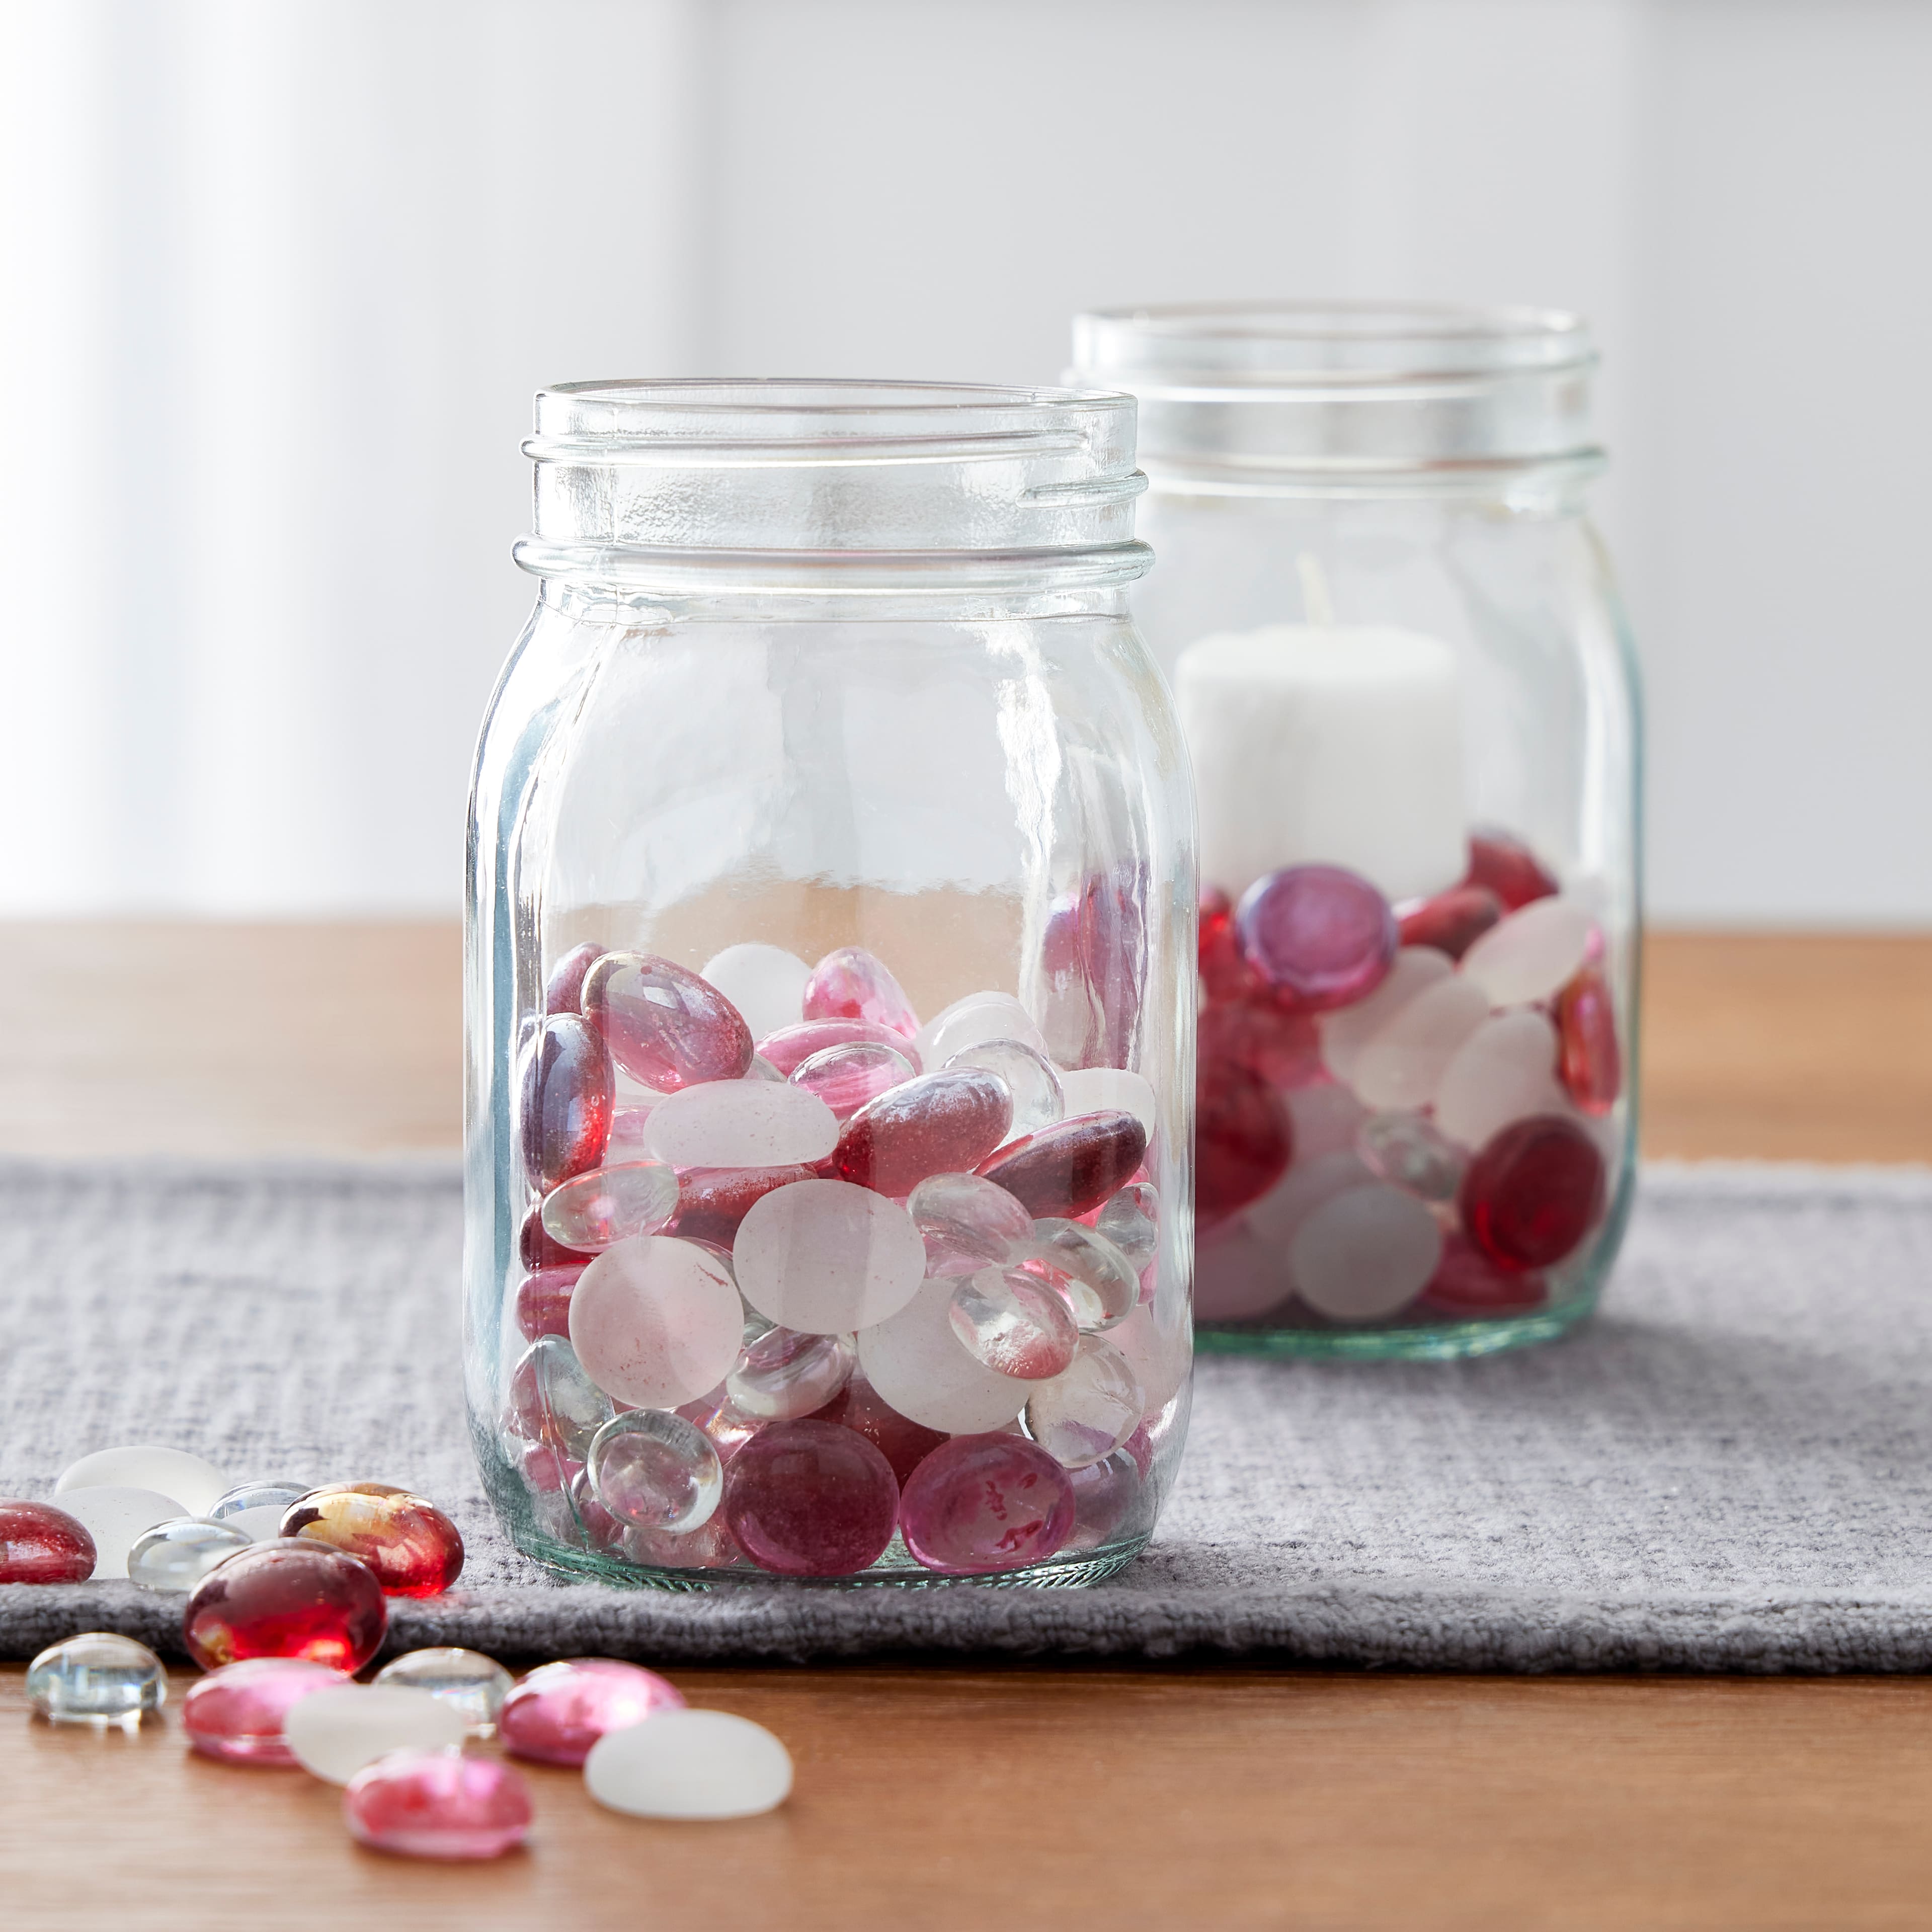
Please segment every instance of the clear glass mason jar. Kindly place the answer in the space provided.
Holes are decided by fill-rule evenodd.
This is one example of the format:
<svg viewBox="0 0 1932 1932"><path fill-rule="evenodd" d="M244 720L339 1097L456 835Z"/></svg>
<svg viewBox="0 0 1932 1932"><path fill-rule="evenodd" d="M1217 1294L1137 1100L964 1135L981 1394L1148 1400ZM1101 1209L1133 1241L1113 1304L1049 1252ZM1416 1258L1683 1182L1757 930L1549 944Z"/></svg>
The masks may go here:
<svg viewBox="0 0 1932 1932"><path fill-rule="evenodd" d="M1197 1108L1197 1320L1202 1347L1239 1352L1443 1357L1490 1351L1556 1335L1592 1308L1619 1244L1633 1174L1639 919L1639 714L1634 658L1606 558L1582 500L1604 459L1588 434L1591 345L1577 318L1536 310L1292 304L1164 308L1086 315L1075 323L1075 380L1130 389L1141 401L1141 458L1151 485L1140 526L1159 560L1134 608L1174 690L1192 755L1201 814L1202 1004Z"/></svg>
<svg viewBox="0 0 1932 1932"><path fill-rule="evenodd" d="M1124 600L1150 554L1135 538L1134 403L1125 396L895 383L703 382L566 384L537 398L535 532L515 553L542 590L492 702L478 753L469 836L466 1390L487 1489L518 1546L556 1570L676 1588L771 1576L921 1584L956 1575L1060 1585L1111 1574L1144 1544L1182 1445L1190 1375L1190 1125L1196 893L1192 793L1178 724Z"/></svg>

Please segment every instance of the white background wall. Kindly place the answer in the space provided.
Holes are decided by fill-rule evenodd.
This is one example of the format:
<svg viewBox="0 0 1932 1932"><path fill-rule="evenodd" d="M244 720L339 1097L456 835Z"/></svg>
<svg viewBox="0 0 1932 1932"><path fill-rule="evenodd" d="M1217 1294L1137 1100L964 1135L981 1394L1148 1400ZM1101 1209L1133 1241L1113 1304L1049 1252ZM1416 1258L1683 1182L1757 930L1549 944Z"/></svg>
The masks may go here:
<svg viewBox="0 0 1932 1932"><path fill-rule="evenodd" d="M526 521L529 393L560 376L719 370L1054 380L1073 309L1100 303L1274 293L1420 296L1550 302L1589 311L1607 352L1604 427L1618 466L1604 498L1647 659L1653 909L1672 921L1932 924L1932 576L1922 532L1932 501L1932 10L1904 0L0 0L0 536L10 568L0 645L0 913L172 909L227 914L452 908L457 901L466 761L488 689L530 599L507 549Z"/></svg>

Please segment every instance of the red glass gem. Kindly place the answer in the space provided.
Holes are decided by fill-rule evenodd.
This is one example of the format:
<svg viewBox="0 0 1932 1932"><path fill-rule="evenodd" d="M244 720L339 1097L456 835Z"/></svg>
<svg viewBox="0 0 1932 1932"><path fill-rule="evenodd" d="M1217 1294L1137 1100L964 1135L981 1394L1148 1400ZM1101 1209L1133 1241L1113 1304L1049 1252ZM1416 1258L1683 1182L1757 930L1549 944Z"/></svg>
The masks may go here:
<svg viewBox="0 0 1932 1932"><path fill-rule="evenodd" d="M771 1424L742 1448L726 1467L723 1510L728 1526L745 1553L761 1568L790 1576L833 1576L854 1574L878 1559L891 1539L897 1520L899 1487L883 1451L854 1430L807 1419Z"/></svg>
<svg viewBox="0 0 1932 1932"><path fill-rule="evenodd" d="M1277 1094L1259 1073L1225 1054L1204 1054L1196 1062L1196 1208L1202 1226L1210 1226L1259 1198L1281 1178L1292 1158L1293 1138L1289 1115Z"/></svg>
<svg viewBox="0 0 1932 1932"><path fill-rule="evenodd" d="M835 1046L859 1042L885 1045L906 1052L908 1036L889 1027L860 1018L809 1021L781 1029L758 1042L758 1054L788 1078L808 1058Z"/></svg>
<svg viewBox="0 0 1932 1932"><path fill-rule="evenodd" d="M1622 1067L1614 1005L1608 982L1598 968L1587 965L1569 981L1558 995L1554 1012L1560 1040L1558 1070L1564 1087L1575 1104L1586 1113L1599 1116L1609 1112L1621 1091Z"/></svg>
<svg viewBox="0 0 1932 1932"><path fill-rule="evenodd" d="M282 1520L280 1535L339 1550L366 1565L388 1596L425 1597L441 1593L460 1574L464 1554L461 1538L452 1521L432 1503L403 1489L376 1482L330 1484L312 1492L290 1508Z"/></svg>
<svg viewBox="0 0 1932 1932"><path fill-rule="evenodd" d="M20 1499L0 1501L0 1583L51 1584L86 1581L91 1576L98 1557L92 1534L78 1520L51 1504Z"/></svg>
<svg viewBox="0 0 1932 1932"><path fill-rule="evenodd" d="M1558 881L1545 869L1526 845L1507 835L1493 832L1471 837L1469 863L1463 885L1487 887L1498 896L1506 910L1514 911L1539 898L1555 896L1559 890Z"/></svg>
<svg viewBox="0 0 1932 1932"><path fill-rule="evenodd" d="M1074 1528L1076 1507L1074 1487L1066 1471L1040 1446L1020 1436L994 1433L956 1436L923 1460L906 1488L900 1510L907 1548L923 1567L949 1574L988 1574L1016 1569L1047 1558L1065 1544Z"/></svg>
<svg viewBox="0 0 1932 1932"><path fill-rule="evenodd" d="M1244 896L1235 915L1236 929L1243 954L1262 978L1313 1011L1351 1004L1372 992L1387 974L1398 947L1397 924L1385 898L1368 880L1341 868L1311 864L1283 868L1257 880Z"/></svg>
<svg viewBox="0 0 1932 1932"><path fill-rule="evenodd" d="M526 1165L532 1182L545 1192L566 1178L597 1167L608 1143L614 1098L614 1082L610 1055L596 1033L583 1018L568 1015L548 1018L526 1064L522 1106L523 1136Z"/></svg>
<svg viewBox="0 0 1932 1932"><path fill-rule="evenodd" d="M1528 1312L1544 1305L1549 1294L1546 1280L1539 1272L1500 1268L1460 1236L1448 1237L1437 1270L1423 1293L1418 1312L1436 1312L1462 1317L1498 1317Z"/></svg>
<svg viewBox="0 0 1932 1932"><path fill-rule="evenodd" d="M372 1570L352 1557L323 1545L278 1540L237 1552L206 1575L190 1594L184 1616L183 1642L196 1662L208 1671L245 1658L300 1657L352 1673L373 1658L387 1630L387 1613L382 1588Z"/></svg>
<svg viewBox="0 0 1932 1932"><path fill-rule="evenodd" d="M950 1438L944 1434L912 1421L891 1408L861 1373L855 1372L841 1393L809 1418L854 1430L882 1452L902 1489L924 1458Z"/></svg>
<svg viewBox="0 0 1932 1932"><path fill-rule="evenodd" d="M582 986L590 968L604 950L594 943L586 942L570 950L556 962L546 982L545 1010L548 1015L577 1014L580 1012Z"/></svg>
<svg viewBox="0 0 1932 1932"><path fill-rule="evenodd" d="M527 1210L520 1228L518 1252L524 1265L533 1272L554 1267L579 1267L584 1265L592 1258L590 1252L572 1250L559 1244L543 1226L540 1204Z"/></svg>
<svg viewBox="0 0 1932 1932"><path fill-rule="evenodd" d="M284 1741L283 1727L287 1712L295 1703L318 1690L351 1682L346 1672L322 1664L292 1657L255 1657L222 1666L190 1685L182 1705L182 1724L192 1748L200 1754L224 1761L266 1766L290 1766L297 1762Z"/></svg>
<svg viewBox="0 0 1932 1932"><path fill-rule="evenodd" d="M1207 998L1210 1001L1243 998L1266 988L1241 952L1234 927L1232 902L1219 887L1208 887L1200 894L1197 950L1200 979Z"/></svg>
<svg viewBox="0 0 1932 1932"><path fill-rule="evenodd" d="M608 952L597 961L584 980L581 997L584 1013L603 1037L618 1064L637 1079L659 1092L670 1092L707 1081L738 1079L748 1070L754 1054L751 1031L731 1001L709 982L671 961L652 956Z"/></svg>
<svg viewBox="0 0 1932 1932"><path fill-rule="evenodd" d="M1325 1077L1321 1034L1313 1017L1306 1012L1283 1006L1263 987L1251 997L1210 1004L1199 1016L1196 1050L1201 1059L1230 1059L1258 1075L1270 1087L1286 1090Z"/></svg>
<svg viewBox="0 0 1932 1932"><path fill-rule="evenodd" d="M526 1781L514 1768L491 1759L442 1751L405 1750L389 1754L354 1774L344 1792L344 1816L351 1836L370 1849L409 1856L450 1862L488 1859L501 1855L522 1843L535 1813Z"/></svg>
<svg viewBox="0 0 1932 1932"><path fill-rule="evenodd" d="M670 1682L642 1666L606 1658L578 1658L542 1665L520 1679L507 1696L497 1718L498 1736L508 1754L530 1760L572 1766L580 1766L594 1744L606 1733L644 1721L658 1711L684 1708L685 1699Z"/></svg>
<svg viewBox="0 0 1932 1932"><path fill-rule="evenodd" d="M1501 921L1505 908L1496 892L1484 885L1460 885L1426 900L1401 917L1399 922L1400 944L1405 947L1430 946L1459 960L1478 938Z"/></svg>
<svg viewBox="0 0 1932 1932"><path fill-rule="evenodd" d="M663 1232L684 1238L706 1240L728 1248L750 1207L764 1196L793 1183L814 1178L817 1169L807 1165L732 1168L686 1168L678 1172L678 1208Z"/></svg>
<svg viewBox="0 0 1932 1932"><path fill-rule="evenodd" d="M818 962L806 985L801 1006L803 1021L864 1020L886 1028L909 1040L920 1031L920 1021L898 982L884 962L864 948L848 947L834 951Z"/></svg>
<svg viewBox="0 0 1932 1932"><path fill-rule="evenodd" d="M546 1334L568 1337L570 1296L586 1264L580 1262L571 1265L547 1267L526 1277L519 1286L515 1296L515 1316L520 1330L526 1340L533 1341Z"/></svg>
<svg viewBox="0 0 1932 1932"><path fill-rule="evenodd" d="M890 1196L904 1197L922 1180L936 1173L970 1172L1000 1146L1011 1126L1013 1098L1004 1082L984 1069L960 1068L928 1074L903 1082L860 1109L844 1125L831 1162L835 1177Z"/></svg>
<svg viewBox="0 0 1932 1932"><path fill-rule="evenodd" d="M1596 1143L1575 1121L1556 1114L1538 1114L1513 1121L1490 1140L1469 1163L1459 1196L1462 1220L1470 1239L1487 1258L1500 1267L1518 1270L1548 1267L1574 1250L1604 1209L1606 1196L1605 1162Z"/></svg>
<svg viewBox="0 0 1932 1932"><path fill-rule="evenodd" d="M1076 1220L1102 1203L1133 1175L1147 1150L1147 1130L1136 1115L1112 1109L1076 1117L1000 1147L975 1171L1012 1194L1035 1219L1053 1216Z"/></svg>

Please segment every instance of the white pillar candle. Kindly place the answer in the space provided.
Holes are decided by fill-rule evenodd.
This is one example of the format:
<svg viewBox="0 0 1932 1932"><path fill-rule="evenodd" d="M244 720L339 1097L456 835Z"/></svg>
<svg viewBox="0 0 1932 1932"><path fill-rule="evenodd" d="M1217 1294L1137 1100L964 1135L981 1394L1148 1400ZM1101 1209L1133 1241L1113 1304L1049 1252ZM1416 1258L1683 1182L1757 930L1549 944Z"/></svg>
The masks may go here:
<svg viewBox="0 0 1932 1932"><path fill-rule="evenodd" d="M1178 709L1194 765L1199 802L1202 878L1238 898L1254 880L1285 866L1320 862L1346 867L1367 878L1395 902L1448 888L1463 875L1467 862L1460 674L1454 651L1439 639L1401 628L1366 626L1279 625L1203 638L1180 653L1174 679Z"/></svg>

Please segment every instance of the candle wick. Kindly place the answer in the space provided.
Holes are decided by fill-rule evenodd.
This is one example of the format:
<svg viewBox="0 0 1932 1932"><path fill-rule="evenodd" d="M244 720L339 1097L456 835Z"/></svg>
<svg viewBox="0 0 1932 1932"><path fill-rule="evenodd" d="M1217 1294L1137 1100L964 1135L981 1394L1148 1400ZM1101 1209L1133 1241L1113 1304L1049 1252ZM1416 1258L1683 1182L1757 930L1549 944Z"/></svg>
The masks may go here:
<svg viewBox="0 0 1932 1932"><path fill-rule="evenodd" d="M1303 551L1298 556L1297 566L1300 580L1306 616L1311 625L1323 628L1331 627L1334 622L1334 614L1326 575L1318 556L1311 551Z"/></svg>

